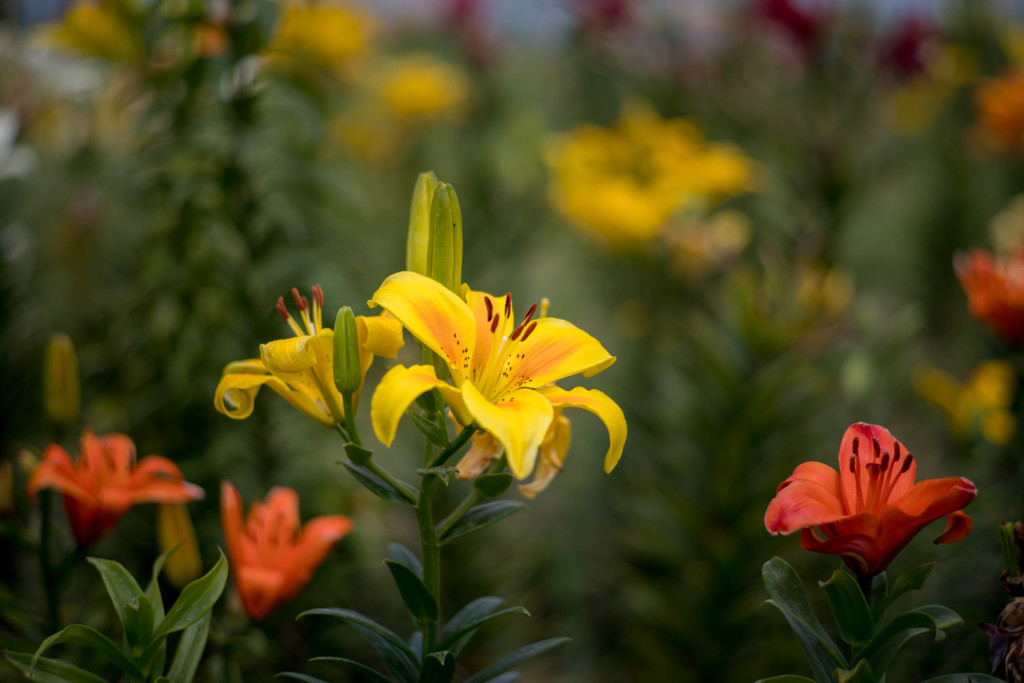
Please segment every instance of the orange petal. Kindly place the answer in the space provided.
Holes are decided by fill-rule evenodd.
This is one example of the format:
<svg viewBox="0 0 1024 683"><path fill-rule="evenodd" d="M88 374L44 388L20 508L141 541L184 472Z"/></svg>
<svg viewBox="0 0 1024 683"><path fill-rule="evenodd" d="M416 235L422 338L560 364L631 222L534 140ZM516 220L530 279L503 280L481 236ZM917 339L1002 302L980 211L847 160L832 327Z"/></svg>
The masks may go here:
<svg viewBox="0 0 1024 683"><path fill-rule="evenodd" d="M933 541L937 544L953 543L964 539L971 531L973 527L973 519L961 511L957 511L947 516L946 526L944 532Z"/></svg>
<svg viewBox="0 0 1024 683"><path fill-rule="evenodd" d="M38 491L45 488L52 488L57 489L72 497L95 504L97 500L95 494L84 486L67 452L60 446L53 444L49 444L44 451L43 460L33 472L28 484L28 491L34 500Z"/></svg>
<svg viewBox="0 0 1024 683"><path fill-rule="evenodd" d="M801 479L792 481L787 485L780 489L769 505L765 517L765 527L773 534L787 534L800 529L835 522L845 516L841 502L834 491L813 481Z"/></svg>
<svg viewBox="0 0 1024 683"><path fill-rule="evenodd" d="M543 318L530 323L518 339L507 343L517 345L510 348L507 364L503 369L508 378L504 384L499 383L495 391L498 395L507 387L531 387L538 388L575 374L590 376L610 366L615 360L595 338L566 321L554 318Z"/></svg>

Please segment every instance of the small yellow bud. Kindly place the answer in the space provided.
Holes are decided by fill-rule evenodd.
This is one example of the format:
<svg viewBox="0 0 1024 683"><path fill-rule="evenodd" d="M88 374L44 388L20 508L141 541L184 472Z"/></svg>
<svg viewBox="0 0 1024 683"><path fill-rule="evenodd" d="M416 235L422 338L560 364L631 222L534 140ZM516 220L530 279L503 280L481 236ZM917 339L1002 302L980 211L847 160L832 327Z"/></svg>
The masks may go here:
<svg viewBox="0 0 1024 683"><path fill-rule="evenodd" d="M431 204L439 182L436 176L431 170L420 174L415 185L410 208L406 258L406 269L422 275L427 275L427 259L429 241L431 217Z"/></svg>
<svg viewBox="0 0 1024 683"><path fill-rule="evenodd" d="M71 338L63 333L57 333L52 336L46 349L44 365L44 405L47 416L56 424L68 427L73 426L79 416L80 406L80 380L77 359Z"/></svg>
<svg viewBox="0 0 1024 683"><path fill-rule="evenodd" d="M165 575L170 583L178 588L182 588L202 574L202 565L194 527L185 503L160 503L158 510L158 544L162 553L177 545L176 550L169 557L165 566Z"/></svg>
<svg viewBox="0 0 1024 683"><path fill-rule="evenodd" d="M334 329L334 381L339 392L344 396L349 396L355 393L360 388L362 376L359 355L358 329L352 309L345 305L337 313ZM347 420L353 417L345 415Z"/></svg>

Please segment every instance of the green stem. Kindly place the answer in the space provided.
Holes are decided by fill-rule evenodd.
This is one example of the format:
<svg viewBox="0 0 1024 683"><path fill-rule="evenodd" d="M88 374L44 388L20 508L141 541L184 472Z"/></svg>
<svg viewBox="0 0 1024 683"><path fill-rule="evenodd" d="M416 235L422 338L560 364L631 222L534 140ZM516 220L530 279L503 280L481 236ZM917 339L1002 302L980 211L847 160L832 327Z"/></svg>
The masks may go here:
<svg viewBox="0 0 1024 683"><path fill-rule="evenodd" d="M445 449L443 449L433 461L429 462L428 467L435 467L443 465L451 456L464 446L477 430L475 423L464 428L448 445Z"/></svg>
<svg viewBox="0 0 1024 683"><path fill-rule="evenodd" d="M427 475L422 478L417 513L421 545L421 555L424 583L431 595L440 603L440 546L434 526L433 503L433 495L436 477ZM437 636L438 619L423 619L423 657L433 650Z"/></svg>
<svg viewBox="0 0 1024 683"><path fill-rule="evenodd" d="M407 486L400 483L388 472L382 468L371 458L363 467L369 470L386 482L393 488L402 494L402 495L411 505L417 505L417 499L407 491ZM345 430L344 426L340 424L335 424L337 430L347 442L358 443L350 440L348 435Z"/></svg>
<svg viewBox="0 0 1024 683"><path fill-rule="evenodd" d="M362 447L356 424L353 395L351 394L343 394L343 408L347 429L353 443Z"/></svg>
<svg viewBox="0 0 1024 683"><path fill-rule="evenodd" d="M60 593L58 576L53 565L51 554L52 510L52 496L50 492L43 492L39 494L42 499L42 513L39 558L47 601L49 619L54 631L61 628L59 609Z"/></svg>
<svg viewBox="0 0 1024 683"><path fill-rule="evenodd" d="M438 538L443 538L448 531L478 502L482 499L475 487L458 505L448 516L437 525L435 531Z"/></svg>

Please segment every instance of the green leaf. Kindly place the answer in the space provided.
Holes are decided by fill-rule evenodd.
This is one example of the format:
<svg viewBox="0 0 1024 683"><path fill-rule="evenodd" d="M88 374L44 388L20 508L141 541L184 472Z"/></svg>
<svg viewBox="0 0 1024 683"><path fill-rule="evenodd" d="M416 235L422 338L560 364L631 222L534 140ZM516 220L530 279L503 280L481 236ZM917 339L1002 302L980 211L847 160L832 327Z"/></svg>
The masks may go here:
<svg viewBox="0 0 1024 683"><path fill-rule="evenodd" d="M153 634L154 641L174 632L185 629L195 623L210 611L219 598L224 588L228 574L228 564L223 552L219 550L219 559L212 569L205 575L188 584L181 592L177 600L168 611L165 618Z"/></svg>
<svg viewBox="0 0 1024 683"><path fill-rule="evenodd" d="M337 662L346 664L351 668L359 672L373 683L393 683L391 679L375 669L368 666L357 661L341 657L329 656L322 656L310 659L310 662L318 662L322 661L329 662Z"/></svg>
<svg viewBox="0 0 1024 683"><path fill-rule="evenodd" d="M437 601L414 570L394 560L384 560L410 613L417 619L437 620L439 611Z"/></svg>
<svg viewBox="0 0 1024 683"><path fill-rule="evenodd" d="M158 628L165 615L158 578L169 557L176 551L180 543L162 553L153 563L151 579L145 590L145 594L153 609L154 615L154 628ZM150 671L163 671L166 659L167 649L165 640L161 640L160 646L154 651L149 651L150 660L141 661L144 669L148 664Z"/></svg>
<svg viewBox="0 0 1024 683"><path fill-rule="evenodd" d="M179 642L168 675L171 683L191 683L199 666L206 645L211 623L211 613L207 612L197 621L185 629Z"/></svg>
<svg viewBox="0 0 1024 683"><path fill-rule="evenodd" d="M128 640L129 649L133 657L138 657L150 642L154 627L154 611L150 602L145 595L140 595L126 606L124 630Z"/></svg>
<svg viewBox="0 0 1024 683"><path fill-rule="evenodd" d="M522 614L526 616L530 616L529 611L525 608L520 606L501 610L475 620L451 632L440 641L437 646L440 649L447 649L455 645L455 643L463 637L471 633L481 626L496 618L513 614Z"/></svg>
<svg viewBox="0 0 1024 683"><path fill-rule="evenodd" d="M871 668L866 660L860 660L852 670L837 669L834 673L836 683L876 683L876 678L872 673Z"/></svg>
<svg viewBox="0 0 1024 683"><path fill-rule="evenodd" d="M388 551L392 559L412 570L419 578L422 578L423 572L422 566L418 557L411 551L400 543L393 542L388 544Z"/></svg>
<svg viewBox="0 0 1024 683"><path fill-rule="evenodd" d="M463 628L469 624L490 614L502 603L503 599L491 595L473 600L457 612L448 622L440 633L439 638L443 640L447 640L448 635ZM467 637L460 642L455 644L450 648L457 658L471 638Z"/></svg>
<svg viewBox="0 0 1024 683"><path fill-rule="evenodd" d="M123 627L127 633L128 626L125 613L127 605L135 601L144 594L140 586L127 570L118 562L111 560L90 557L86 560L97 568Z"/></svg>
<svg viewBox="0 0 1024 683"><path fill-rule="evenodd" d="M306 674L291 672L283 672L275 674L275 678L288 678L305 682L306 683L329 683L329 682Z"/></svg>
<svg viewBox="0 0 1024 683"><path fill-rule="evenodd" d="M888 579L885 571L878 573L872 577L870 598L869 604L872 614L876 617L882 613L888 603L889 597Z"/></svg>
<svg viewBox="0 0 1024 683"><path fill-rule="evenodd" d="M517 650L466 679L464 683L479 683L492 680L521 663L544 652L572 640L571 638L559 637L533 643Z"/></svg>
<svg viewBox="0 0 1024 683"><path fill-rule="evenodd" d="M432 652L427 655L424 661L418 683L450 683L454 676L456 665L456 658L449 650Z"/></svg>
<svg viewBox="0 0 1024 683"><path fill-rule="evenodd" d="M514 480L513 474L506 472L498 472L479 475L474 482L474 487L480 496L487 498L493 498L502 494L510 487Z"/></svg>
<svg viewBox="0 0 1024 683"><path fill-rule="evenodd" d="M361 468L371 461L372 457L373 451L354 443L349 442L344 444L344 448L349 458L354 465Z"/></svg>
<svg viewBox="0 0 1024 683"><path fill-rule="evenodd" d="M782 612L805 652L806 658L819 683L829 683L833 682L832 673L836 668L846 668L846 661L815 615L805 592L799 576L789 564L779 557L774 557L762 566L762 577L767 591L772 598L764 603L773 605Z"/></svg>
<svg viewBox="0 0 1024 683"><path fill-rule="evenodd" d="M920 590L923 586L934 567L936 563L928 563L910 570L896 578L891 591L881 603L875 613L880 614L898 597L911 590Z"/></svg>
<svg viewBox="0 0 1024 683"><path fill-rule="evenodd" d="M491 683L511 683L517 680L521 675L517 672L507 672L491 679Z"/></svg>
<svg viewBox="0 0 1024 683"><path fill-rule="evenodd" d="M956 674L950 674L928 679L921 683L1004 683L1004 680L990 675L978 673L960 673Z"/></svg>
<svg viewBox="0 0 1024 683"><path fill-rule="evenodd" d="M32 667L41 655L53 645L70 642L85 644L103 653L130 678L143 679L143 674L133 662L126 657L119 647L103 634L88 626L75 624L67 627L45 639L36 651L32 661Z"/></svg>
<svg viewBox="0 0 1024 683"><path fill-rule="evenodd" d="M416 470L418 474L425 476L436 476L443 482L445 486L448 486L452 477L457 473L457 468L446 466L437 466L434 467Z"/></svg>
<svg viewBox="0 0 1024 683"><path fill-rule="evenodd" d="M401 639L394 632L360 613L342 608L316 608L300 613L297 618L313 615L320 615L336 617L344 620L355 626L374 649L381 655L392 672L402 680L411 683L417 680L418 674L417 658Z"/></svg>
<svg viewBox="0 0 1024 683"><path fill-rule="evenodd" d="M398 482L405 487L408 497L367 468L350 463L343 463L357 481L377 496L386 500L403 504L413 506L412 500L417 498L416 490L403 482Z"/></svg>
<svg viewBox="0 0 1024 683"><path fill-rule="evenodd" d="M465 515L448 530L441 539L443 545L456 539L489 526L514 513L525 508L527 504L516 501L500 500L486 502L470 508Z"/></svg>
<svg viewBox="0 0 1024 683"><path fill-rule="evenodd" d="M874 626L873 618L866 600L855 578L848 572L843 569L837 569L828 582L819 582L819 586L824 589L840 636L844 641L854 646L863 645L870 640Z"/></svg>
<svg viewBox="0 0 1024 683"><path fill-rule="evenodd" d="M802 676L787 674L763 679L759 679L756 683L815 683L814 680Z"/></svg>
<svg viewBox="0 0 1024 683"><path fill-rule="evenodd" d="M962 619L954 612L940 605L926 605L896 616L879 629L867 645L855 654L854 661L863 659L868 661L876 676L882 676L901 647L912 638L923 633L934 632L936 641L944 638L943 629L962 624Z"/></svg>
<svg viewBox="0 0 1024 683"><path fill-rule="evenodd" d="M447 431L444 425L428 419L414 411L409 411L407 414L425 437L433 444L441 448L445 448L449 445L449 441Z"/></svg>
<svg viewBox="0 0 1024 683"><path fill-rule="evenodd" d="M103 679L70 663L63 660L40 657L35 658L30 654L17 652L5 651L4 654L8 661L33 681L40 683L106 683Z"/></svg>

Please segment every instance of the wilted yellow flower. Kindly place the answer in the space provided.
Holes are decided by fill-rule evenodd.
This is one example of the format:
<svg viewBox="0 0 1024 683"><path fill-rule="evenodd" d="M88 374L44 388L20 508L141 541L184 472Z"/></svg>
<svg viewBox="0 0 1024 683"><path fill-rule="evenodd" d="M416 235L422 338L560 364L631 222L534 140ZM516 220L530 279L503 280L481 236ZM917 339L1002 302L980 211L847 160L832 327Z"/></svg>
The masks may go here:
<svg viewBox="0 0 1024 683"><path fill-rule="evenodd" d="M293 58L321 68L337 71L346 69L353 60L369 53L373 31L373 22L370 16L356 8L337 4L320 4L310 5L291 3L282 8L275 36L269 48L270 55L277 62Z"/></svg>
<svg viewBox="0 0 1024 683"><path fill-rule="evenodd" d="M977 365L964 385L947 372L926 363L922 364L916 371L915 386L920 395L941 408L949 421L952 431L961 438L967 437L979 430L984 439L995 445L1006 445L1016 431L1016 419L1011 411L1016 379L1012 365L1006 360L988 360Z"/></svg>
<svg viewBox="0 0 1024 683"><path fill-rule="evenodd" d="M603 128L593 124L584 124L567 133L552 137L545 147L545 161L552 171L551 195L556 208L575 225L613 245L643 244L652 241L676 212L705 206L715 201L752 188L752 161L731 145L707 143L697 127L683 119L663 119L651 107L635 103L626 107L618 123L612 128Z"/></svg>
<svg viewBox="0 0 1024 683"><path fill-rule="evenodd" d="M105 2L97 4L83 1L75 4L67 11L62 22L42 25L39 36L42 42L64 48L82 55L98 57L115 62L126 62L138 60L144 54L140 32L117 9L113 3Z"/></svg>
<svg viewBox="0 0 1024 683"><path fill-rule="evenodd" d="M195 529L185 503L161 503L158 508L157 536L159 549L163 552L176 547L175 551L168 558L165 565L165 576L171 584L180 589L197 578L202 574L202 564Z"/></svg>
<svg viewBox="0 0 1024 683"><path fill-rule="evenodd" d="M379 97L391 112L404 119L433 120L452 115L465 104L469 91L469 80L461 70L452 65L427 54L417 54L398 59L384 67L378 78Z"/></svg>
<svg viewBox="0 0 1024 683"><path fill-rule="evenodd" d="M80 379L77 358L72 341L66 334L59 333L52 336L47 346L44 364L44 403L47 417L55 423L64 426L72 426L77 419L80 411Z"/></svg>

